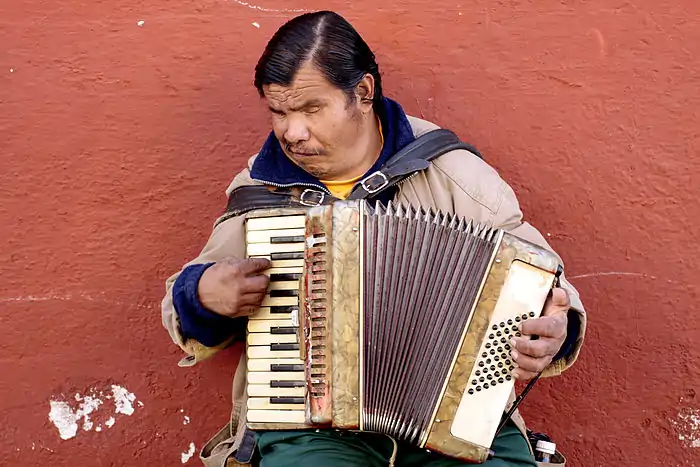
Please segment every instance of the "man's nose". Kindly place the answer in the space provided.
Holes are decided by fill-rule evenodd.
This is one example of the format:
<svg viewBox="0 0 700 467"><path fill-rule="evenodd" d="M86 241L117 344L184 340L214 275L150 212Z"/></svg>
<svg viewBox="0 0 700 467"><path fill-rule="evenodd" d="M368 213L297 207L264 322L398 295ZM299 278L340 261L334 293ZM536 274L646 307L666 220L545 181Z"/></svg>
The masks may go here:
<svg viewBox="0 0 700 467"><path fill-rule="evenodd" d="M304 119L297 116L290 116L288 119L288 124L284 136L285 140L290 144L294 145L308 140L309 138L309 131L307 126L304 121Z"/></svg>

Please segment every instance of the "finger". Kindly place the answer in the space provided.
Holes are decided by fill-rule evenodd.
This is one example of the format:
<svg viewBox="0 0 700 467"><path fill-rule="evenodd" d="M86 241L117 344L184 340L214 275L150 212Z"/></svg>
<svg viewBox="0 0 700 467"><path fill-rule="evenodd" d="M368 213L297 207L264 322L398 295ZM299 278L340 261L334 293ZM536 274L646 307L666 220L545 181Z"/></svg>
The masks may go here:
<svg viewBox="0 0 700 467"><path fill-rule="evenodd" d="M542 338L537 340L533 340L520 338L511 338L511 345L512 346L511 355L515 359L517 355L525 355L538 358L549 356L554 356L560 347L560 341L556 339L546 338Z"/></svg>
<svg viewBox="0 0 700 467"><path fill-rule="evenodd" d="M238 316L250 316L254 314L259 310L259 306L246 305L244 306L239 307L238 312Z"/></svg>
<svg viewBox="0 0 700 467"><path fill-rule="evenodd" d="M267 269L271 266L271 261L265 258L247 258L249 259L241 260L237 261L234 265L238 267L241 273L245 275L249 275L261 272Z"/></svg>
<svg viewBox="0 0 700 467"><path fill-rule="evenodd" d="M533 372L517 368L511 372L511 373L514 378L518 380L523 382L527 382L533 379L538 373Z"/></svg>
<svg viewBox="0 0 700 467"><path fill-rule="evenodd" d="M531 372L536 374L540 372L544 369L550 364L552 360L552 356L547 356L540 358L534 358L530 356L521 354L516 351L515 353L518 357L511 355L516 363L516 368L522 370L525 372Z"/></svg>
<svg viewBox="0 0 700 467"><path fill-rule="evenodd" d="M268 276L260 274L260 275L248 276L242 280L241 285L241 294L254 293L264 293L267 289L270 281Z"/></svg>
<svg viewBox="0 0 700 467"><path fill-rule="evenodd" d="M239 302L241 307L246 306L252 306L256 308L259 308L265 296L265 292L261 292L259 293L247 293L242 295Z"/></svg>
<svg viewBox="0 0 700 467"><path fill-rule="evenodd" d="M562 288L553 288L545 303L543 311L543 316L551 315L561 311L567 311L570 307L570 300L568 292Z"/></svg>
<svg viewBox="0 0 700 467"><path fill-rule="evenodd" d="M530 336L536 335L542 337L562 338L566 336L568 318L566 313L562 312L557 313L557 314L529 320L525 321L520 325L521 333Z"/></svg>

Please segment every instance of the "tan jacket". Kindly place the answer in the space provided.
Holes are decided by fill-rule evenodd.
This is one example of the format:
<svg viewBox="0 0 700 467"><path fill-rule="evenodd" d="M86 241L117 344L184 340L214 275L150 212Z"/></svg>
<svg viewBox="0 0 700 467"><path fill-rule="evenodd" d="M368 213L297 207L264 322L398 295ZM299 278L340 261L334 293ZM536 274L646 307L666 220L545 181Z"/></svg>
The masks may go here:
<svg viewBox="0 0 700 467"><path fill-rule="evenodd" d="M476 156L464 150L456 150L447 153L432 161L431 166L427 169L401 183L395 198L398 202L437 209L469 218L510 232L522 238L551 249L542 235L532 226L525 222L514 192L499 176L495 170ZM200 255L184 266L218 261L226 257L245 258L243 217L233 217L216 226ZM219 350L229 345L230 341L215 348L209 348L191 339L185 340L181 334L178 317L174 309L171 294L173 285L179 272L166 280L166 294L162 303L162 313L163 323L173 339L188 355L180 361L180 366L190 366L208 358ZM563 276L561 285L569 292L572 308L580 314L581 328L573 351L567 356L551 364L543 373L544 377L557 375L572 365L578 356L585 333L586 317L578 292ZM244 354L234 376L234 409L233 413L234 425L243 425L245 408L245 356ZM249 159L249 166L236 176L226 191L227 195L238 186L256 184L250 177L250 168L256 156ZM415 136L419 136L438 127L431 123L415 118L409 117ZM230 439L218 448L222 454L235 448L236 440ZM524 422L517 412L513 419L522 431L526 430ZM211 445L204 448L214 448L214 453L202 452L203 461L217 452L217 448ZM227 433L219 433L217 439L225 440ZM226 465L218 460L207 465Z"/></svg>

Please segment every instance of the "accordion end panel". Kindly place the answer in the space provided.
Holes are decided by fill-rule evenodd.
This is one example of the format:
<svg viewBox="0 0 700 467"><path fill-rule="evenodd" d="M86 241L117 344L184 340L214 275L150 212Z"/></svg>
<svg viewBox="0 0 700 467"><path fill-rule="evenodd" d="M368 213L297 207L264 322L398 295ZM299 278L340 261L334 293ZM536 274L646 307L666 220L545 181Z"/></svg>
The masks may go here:
<svg viewBox="0 0 700 467"><path fill-rule="evenodd" d="M514 386L514 381L510 374L513 368L510 353L509 336L519 334L517 326L522 322L539 316L560 267L557 257L549 251L504 232L501 243L492 262L466 334L447 382L446 388L429 431L425 447L472 463L482 463L487 460L494 437Z"/></svg>

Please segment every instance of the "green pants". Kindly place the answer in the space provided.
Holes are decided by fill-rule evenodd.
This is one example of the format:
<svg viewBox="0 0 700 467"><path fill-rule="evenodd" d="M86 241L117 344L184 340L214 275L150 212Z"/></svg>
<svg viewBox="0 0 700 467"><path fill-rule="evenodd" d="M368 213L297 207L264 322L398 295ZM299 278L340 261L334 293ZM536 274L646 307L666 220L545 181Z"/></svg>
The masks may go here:
<svg viewBox="0 0 700 467"><path fill-rule="evenodd" d="M330 430L312 431L269 431L256 433L259 462L260 467L326 467L387 467L395 445L387 436L367 433L345 432ZM530 452L527 441L514 424L509 422L494 441L491 449L496 453L494 458L481 465L485 467L537 467ZM404 444L399 442L395 467L454 467L468 464Z"/></svg>

